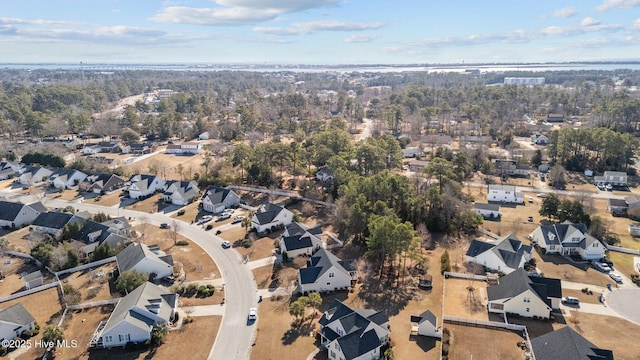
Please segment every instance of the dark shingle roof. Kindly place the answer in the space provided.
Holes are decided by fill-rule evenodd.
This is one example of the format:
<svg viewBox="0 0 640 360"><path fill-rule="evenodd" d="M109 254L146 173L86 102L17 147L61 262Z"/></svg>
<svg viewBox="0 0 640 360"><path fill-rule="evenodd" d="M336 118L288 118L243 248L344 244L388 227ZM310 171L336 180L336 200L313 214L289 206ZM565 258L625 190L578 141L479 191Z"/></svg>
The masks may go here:
<svg viewBox="0 0 640 360"><path fill-rule="evenodd" d="M466 256L474 257L491 249L495 247L495 245L493 244L478 240L473 240L470 245L468 251L466 252Z"/></svg>
<svg viewBox="0 0 640 360"><path fill-rule="evenodd" d="M597 347L570 327L567 326L560 329L535 338L531 342L533 352L537 360L554 360L558 359L569 360L614 360L613 352L610 350L601 349Z"/></svg>
<svg viewBox="0 0 640 360"><path fill-rule="evenodd" d="M558 293L561 296L560 280L554 279L549 279L541 281L536 277L530 277L524 269L518 269L513 272L500 278L498 285L491 286L487 289L488 301L510 298L512 298L530 289L534 293L551 308L549 297L557 297Z"/></svg>
<svg viewBox="0 0 640 360"><path fill-rule="evenodd" d="M22 209L25 205L21 203L17 202L0 201L0 220L12 221L15 220L18 215Z"/></svg>
<svg viewBox="0 0 640 360"><path fill-rule="evenodd" d="M307 284L314 283L320 276L332 268L338 271L341 271L348 275L349 269L344 267L342 263L351 265L351 261L342 261L334 255L325 249L320 249L307 261L307 268L299 269L301 284Z"/></svg>
<svg viewBox="0 0 640 360"><path fill-rule="evenodd" d="M256 213L255 211L255 216L259 224L263 225L268 224L274 221L274 220L284 209L283 207L269 203L265 203Z"/></svg>
<svg viewBox="0 0 640 360"><path fill-rule="evenodd" d="M152 251L154 249L144 244L132 243L116 255L117 264L120 272L131 270L143 259L147 257L158 259L170 265L174 265L171 256L163 253L159 255Z"/></svg>
<svg viewBox="0 0 640 360"><path fill-rule="evenodd" d="M14 305L1 311L0 312L0 321L19 325L23 326L35 321L34 317L19 303Z"/></svg>
<svg viewBox="0 0 640 360"><path fill-rule="evenodd" d="M313 243L311 237L307 235L308 236L300 235L293 236L289 236L283 237L283 240L286 250L290 251L313 247Z"/></svg>
<svg viewBox="0 0 640 360"><path fill-rule="evenodd" d="M40 213L46 212L49 210L40 202L36 202L28 205L28 206Z"/></svg>
<svg viewBox="0 0 640 360"><path fill-rule="evenodd" d="M73 217L73 214L60 212L46 212L38 215L34 221L32 225L43 227L55 229L61 229L70 222Z"/></svg>
<svg viewBox="0 0 640 360"><path fill-rule="evenodd" d="M411 316L411 322L420 324L426 321L434 325L435 327L437 324L437 319L435 315L429 310L427 310L418 316Z"/></svg>
<svg viewBox="0 0 640 360"><path fill-rule="evenodd" d="M474 208L483 210L494 211L498 211L500 210L500 206L496 204L479 203L475 203L474 206Z"/></svg>

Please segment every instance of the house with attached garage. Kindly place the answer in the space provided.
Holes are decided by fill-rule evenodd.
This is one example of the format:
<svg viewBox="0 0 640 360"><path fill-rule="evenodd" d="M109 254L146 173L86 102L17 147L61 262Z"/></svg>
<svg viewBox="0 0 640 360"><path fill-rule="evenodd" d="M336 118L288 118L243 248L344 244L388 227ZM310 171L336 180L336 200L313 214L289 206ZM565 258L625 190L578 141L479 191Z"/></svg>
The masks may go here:
<svg viewBox="0 0 640 360"><path fill-rule="evenodd" d="M240 196L232 190L216 186L208 186L201 201L203 210L212 213L219 213L228 208L230 208L239 204L241 200Z"/></svg>
<svg viewBox="0 0 640 360"><path fill-rule="evenodd" d="M87 178L87 174L74 169L58 168L53 170L53 172L49 178L49 186L58 189L68 189L73 188L77 186L83 181Z"/></svg>
<svg viewBox="0 0 640 360"><path fill-rule="evenodd" d="M154 194L155 192L163 190L164 184L166 182L159 177L155 175L145 174L137 174L132 176L129 180L130 184L128 188L129 196L134 199L139 199Z"/></svg>
<svg viewBox="0 0 640 360"><path fill-rule="evenodd" d="M17 337L20 337L24 331L32 331L35 327L35 318L19 303L0 311L0 342L9 341Z"/></svg>
<svg viewBox="0 0 640 360"><path fill-rule="evenodd" d="M493 220L494 219L500 219L501 215L500 212L500 206L496 204L478 203L474 203L474 211L480 215L485 219Z"/></svg>
<svg viewBox="0 0 640 360"><path fill-rule="evenodd" d="M466 262L477 264L491 270L502 272L508 274L518 269L524 268L524 266L532 257L532 246L525 245L512 234L510 234L493 242L488 242L477 240L472 241L466 254Z"/></svg>
<svg viewBox="0 0 640 360"><path fill-rule="evenodd" d="M322 226L317 226L313 228L309 228L305 225L297 222L293 222L285 227L285 230L280 238L279 245L281 252L286 252L288 258L292 258L303 255L310 255L315 251L319 249L323 246L322 235Z"/></svg>
<svg viewBox="0 0 640 360"><path fill-rule="evenodd" d="M48 211L49 212L40 213L34 220L32 224L36 231L43 234L49 234L59 240L65 226L71 224L80 224L86 220L85 215L86 213L71 214L66 212Z"/></svg>
<svg viewBox="0 0 640 360"><path fill-rule="evenodd" d="M531 276L523 269L517 269L511 273L499 278L499 284L487 287L488 306L489 313L508 314L516 314L525 317L530 317L548 319L552 310L560 308L560 301L562 297L562 292L561 283L559 279L546 278L537 276Z"/></svg>
<svg viewBox="0 0 640 360"><path fill-rule="evenodd" d="M106 322L100 322L90 341L90 347L107 348L125 346L128 342L141 343L151 339L154 330L162 325L170 325L174 321L178 306L178 295L152 283L146 282L121 299Z"/></svg>
<svg viewBox="0 0 640 360"><path fill-rule="evenodd" d="M627 203L624 199L620 199L610 198L609 200L608 198L607 211L610 212L612 215L617 216L626 216L628 208L628 204Z"/></svg>
<svg viewBox="0 0 640 360"><path fill-rule="evenodd" d="M173 260L172 256L167 254L159 249L157 245L150 246L139 243L131 243L126 248L116 255L117 266L120 273L127 271L136 270L148 274L155 274L155 277L159 279L173 275Z"/></svg>
<svg viewBox="0 0 640 360"><path fill-rule="evenodd" d="M4 180L12 178L19 175L24 169L23 164L8 162L0 162L0 180Z"/></svg>
<svg viewBox="0 0 640 360"><path fill-rule="evenodd" d="M509 185L500 185L490 184L488 186L487 201L492 202L512 203L517 204L524 204L524 194L516 191L516 187Z"/></svg>
<svg viewBox="0 0 640 360"><path fill-rule="evenodd" d="M293 219L293 213L282 206L277 205L270 203L262 204L258 210L254 212L251 222L253 228L255 228L258 233L263 233L276 227L281 226L286 226L292 223Z"/></svg>
<svg viewBox="0 0 640 360"><path fill-rule="evenodd" d="M597 239L589 234L585 224L576 224L566 221L560 224L542 225L535 229L529 236L534 244L541 247L545 253L558 254L565 256L570 256L574 255L579 256L584 260L590 260L599 259L603 257L606 250L605 246Z"/></svg>
<svg viewBox="0 0 640 360"><path fill-rule="evenodd" d="M41 206L35 206L27 205L17 202L0 201L0 227L13 229L23 227L21 226L32 224L33 222L43 210ZM47 212L45 208L43 212Z"/></svg>
<svg viewBox="0 0 640 360"><path fill-rule="evenodd" d="M345 290L350 288L353 284L356 269L354 260L341 260L325 249L320 249L307 261L307 267L298 270L298 291L303 294L314 292L331 292L337 290Z"/></svg>
<svg viewBox="0 0 640 360"><path fill-rule="evenodd" d="M163 189L163 201L176 205L184 206L196 200L199 196L199 189L196 181L180 181L170 180L165 183Z"/></svg>
<svg viewBox="0 0 640 360"><path fill-rule="evenodd" d="M48 179L52 173L52 171L48 169L40 167L34 166L28 166L25 170L18 178L19 183L25 186L29 186L39 184L44 182L48 180Z"/></svg>
<svg viewBox="0 0 640 360"><path fill-rule="evenodd" d="M542 335L531 340L532 351L536 360L576 359L577 360L614 360L614 356L612 350L603 349L599 348L568 326L562 328Z"/></svg>
<svg viewBox="0 0 640 360"><path fill-rule="evenodd" d="M442 328L437 326L437 318L430 310L426 310L421 314L417 316L411 315L410 320L412 324L411 333L413 335L430 336L428 337L441 338L442 336Z"/></svg>
<svg viewBox="0 0 640 360"><path fill-rule="evenodd" d="M73 237L73 239L81 243L81 251L87 256L89 255L99 247L108 244L111 249L116 249L124 247L127 242L129 241L127 236L120 235L117 228L113 228L105 224L89 220L82 227Z"/></svg>
<svg viewBox="0 0 640 360"><path fill-rule="evenodd" d="M119 176L114 174L102 173L98 173L87 176L84 183L80 186L87 191L90 191L97 194L105 194L124 187L125 183L125 179Z"/></svg>
<svg viewBox="0 0 640 360"><path fill-rule="evenodd" d="M546 136L542 134L537 133L531 136L531 142L537 145L544 145L548 144L549 140L550 139Z"/></svg>
<svg viewBox="0 0 640 360"><path fill-rule="evenodd" d="M334 299L328 310L323 315L319 322L321 328L320 333L321 343L327 350L329 360L370 360L382 358L381 348L389 343L389 335L388 318L385 312L367 309L353 309L344 304L339 299Z"/></svg>
<svg viewBox="0 0 640 360"><path fill-rule="evenodd" d="M603 176L594 176L594 182L596 186L604 186L608 185L615 186L626 186L628 177L626 172L612 171L605 171Z"/></svg>

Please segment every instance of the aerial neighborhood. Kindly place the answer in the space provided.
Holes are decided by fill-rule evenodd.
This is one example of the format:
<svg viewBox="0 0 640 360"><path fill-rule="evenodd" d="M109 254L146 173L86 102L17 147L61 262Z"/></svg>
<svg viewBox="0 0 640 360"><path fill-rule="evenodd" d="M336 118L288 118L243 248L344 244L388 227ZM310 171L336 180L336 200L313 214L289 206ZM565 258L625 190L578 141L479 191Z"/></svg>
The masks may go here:
<svg viewBox="0 0 640 360"><path fill-rule="evenodd" d="M242 71L10 71L0 69L0 339L0 356L15 359L167 358L219 359L320 359L343 360L404 359L636 359L639 352L640 317L635 309L640 296L640 193L638 173L640 72L629 70L586 72L584 76L551 70L533 74L475 71L433 73ZM620 117L622 107L637 109L633 116Z"/></svg>

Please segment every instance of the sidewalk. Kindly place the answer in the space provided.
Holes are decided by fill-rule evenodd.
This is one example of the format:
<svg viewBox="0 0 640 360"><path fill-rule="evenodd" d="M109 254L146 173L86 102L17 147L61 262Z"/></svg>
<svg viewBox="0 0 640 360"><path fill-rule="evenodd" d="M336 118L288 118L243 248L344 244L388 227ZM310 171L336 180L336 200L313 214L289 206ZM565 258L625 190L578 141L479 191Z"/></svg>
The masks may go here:
<svg viewBox="0 0 640 360"><path fill-rule="evenodd" d="M277 261L277 257L276 256L272 256L266 258L253 261L246 263L247 266L252 270L265 266L271 265L275 263Z"/></svg>
<svg viewBox="0 0 640 360"><path fill-rule="evenodd" d="M208 316L223 316L225 312L225 304L219 305L206 305L186 307L182 308L189 317Z"/></svg>

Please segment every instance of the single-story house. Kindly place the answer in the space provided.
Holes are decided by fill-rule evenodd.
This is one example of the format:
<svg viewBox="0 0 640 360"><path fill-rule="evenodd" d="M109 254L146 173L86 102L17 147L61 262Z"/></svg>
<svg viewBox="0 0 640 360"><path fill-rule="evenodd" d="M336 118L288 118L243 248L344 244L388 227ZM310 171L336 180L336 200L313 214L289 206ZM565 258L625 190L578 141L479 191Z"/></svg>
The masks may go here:
<svg viewBox="0 0 640 360"><path fill-rule="evenodd" d="M52 173L52 171L48 169L40 167L34 166L30 166L25 169L25 171L19 176L18 180L20 184L27 186L38 184L46 181Z"/></svg>
<svg viewBox="0 0 640 360"><path fill-rule="evenodd" d="M608 185L617 186L626 186L628 177L626 172L612 171L605 171L603 176L594 176L594 183L598 186L604 186Z"/></svg>
<svg viewBox="0 0 640 360"><path fill-rule="evenodd" d="M512 234L506 236L493 242L488 242L477 240L472 241L466 254L466 261L469 263L475 263L488 269L502 272L508 274L520 268L523 268L526 263L531 260L532 254L532 246L525 245Z"/></svg>
<svg viewBox="0 0 640 360"><path fill-rule="evenodd" d="M82 223L85 219L81 216L82 214L77 215L65 212L50 211L39 214L34 220L32 224L37 232L42 233L46 233L51 235L58 240L62 234L64 227L73 223Z"/></svg>
<svg viewBox="0 0 640 360"><path fill-rule="evenodd" d="M293 222L285 227L285 230L280 238L279 245L281 251L287 254L287 257L292 258L303 255L310 255L315 251L319 249L323 246L322 235L322 226L317 226L313 228L309 228L303 224L297 222Z"/></svg>
<svg viewBox="0 0 640 360"><path fill-rule="evenodd" d="M490 201L498 202L507 203L524 204L524 194L516 191L516 187L511 185L502 185L490 184L488 186L487 201L492 202Z"/></svg>
<svg viewBox="0 0 640 360"><path fill-rule="evenodd" d="M411 334L431 337L438 338L442 338L442 328L437 326L437 318L430 310L426 310L421 314L417 316L411 315L410 321L412 322Z"/></svg>
<svg viewBox="0 0 640 360"><path fill-rule="evenodd" d="M177 205L184 206L198 199L199 193L198 185L196 181L179 181L171 180L166 182L163 188L163 201Z"/></svg>
<svg viewBox="0 0 640 360"><path fill-rule="evenodd" d="M90 342L90 346L104 348L123 346L130 342L135 343L141 343L151 339L153 331L161 325L170 325L174 319L178 306L178 295L170 292L162 287L146 282L121 299L116 306L106 323L100 323Z"/></svg>
<svg viewBox="0 0 640 360"><path fill-rule="evenodd" d="M552 310L559 307L562 291L560 280L535 276L531 276L523 269L517 269L511 273L500 278L498 284L487 287L488 309L489 313L508 314L516 314L525 317L531 317L548 319Z"/></svg>
<svg viewBox="0 0 640 360"><path fill-rule="evenodd" d="M0 201L0 227L13 228L18 228L27 225L32 224L33 222L41 212L41 207L34 207L17 202Z"/></svg>
<svg viewBox="0 0 640 360"><path fill-rule="evenodd" d="M562 114L553 113L549 113L546 118L546 121L549 122L563 122L564 120L564 115Z"/></svg>
<svg viewBox="0 0 640 360"><path fill-rule="evenodd" d="M85 180L85 185L83 186L87 191L91 191L97 194L102 194L110 192L124 187L125 183L125 179L119 176L114 174L102 173L98 173L87 176Z"/></svg>
<svg viewBox="0 0 640 360"><path fill-rule="evenodd" d="M489 219L491 220L496 219L500 219L501 216L500 211L500 206L497 204L478 203L474 203L474 211L480 215L485 219Z"/></svg>
<svg viewBox="0 0 640 360"><path fill-rule="evenodd" d="M205 212L218 213L228 208L238 205L241 200L240 196L232 190L216 186L209 186L205 191L202 201L202 207Z"/></svg>
<svg viewBox="0 0 640 360"><path fill-rule="evenodd" d="M614 215L619 216L623 216L627 214L628 206L627 202L623 199L619 199L609 198L608 201L607 207L607 211Z"/></svg>
<svg viewBox="0 0 640 360"><path fill-rule="evenodd" d="M338 299L334 299L332 304L319 321L320 327L321 344L328 350L328 359L337 360L368 360L379 359L382 355L380 349L389 342L388 318L385 312L366 309L355 310L344 304Z"/></svg>
<svg viewBox="0 0 640 360"><path fill-rule="evenodd" d="M148 274L154 274L157 279L168 277L173 275L173 260L172 256L167 254L159 249L158 245L150 246L139 243L132 243L116 255L117 266L120 273L127 271L136 270Z"/></svg>
<svg viewBox="0 0 640 360"><path fill-rule="evenodd" d="M128 241L128 237L119 234L118 229L112 228L106 224L100 223L90 220L88 220L73 237L74 240L81 242L85 245L82 248L85 255L89 255L97 248L107 243L111 249L116 249L124 246Z"/></svg>
<svg viewBox="0 0 640 360"><path fill-rule="evenodd" d="M49 178L49 185L57 189L69 189L77 186L83 181L87 178L87 174L74 169L58 168L53 170L53 172Z"/></svg>
<svg viewBox="0 0 640 360"><path fill-rule="evenodd" d="M597 239L589 234L587 228L584 224L576 224L566 221L560 224L542 225L535 229L530 235L532 243L536 244L542 248L547 253L554 253L568 256L577 255L586 260L599 259L603 257L606 250L605 246Z"/></svg>
<svg viewBox="0 0 640 360"><path fill-rule="evenodd" d="M0 311L0 342L9 341L21 336L24 331L32 331L35 327L35 318L24 308L22 304L18 303Z"/></svg>
<svg viewBox="0 0 640 360"><path fill-rule="evenodd" d="M409 147L402 150L404 158L413 158L425 156L423 150L419 147Z"/></svg>
<svg viewBox="0 0 640 360"><path fill-rule="evenodd" d="M300 293L305 294L312 292L331 292L337 290L342 290L349 289L353 284L356 269L354 260L341 260L325 249L320 249L307 261L307 267L298 270L298 281L299 285L298 290Z"/></svg>
<svg viewBox="0 0 640 360"><path fill-rule="evenodd" d="M429 161L422 160L418 160L414 159L415 160L411 160L408 164L409 168L410 171L415 172L420 172L418 173L424 172L425 168L429 165Z"/></svg>
<svg viewBox="0 0 640 360"><path fill-rule="evenodd" d="M531 340L532 351L536 360L576 359L603 360L614 360L614 356L612 350L603 349L599 348L585 338L570 327L566 326L562 328L537 337Z"/></svg>
<svg viewBox="0 0 640 360"><path fill-rule="evenodd" d="M140 155L147 154L151 153L152 151L151 147L149 144L145 143L134 143L129 145L132 154Z"/></svg>
<svg viewBox="0 0 640 360"><path fill-rule="evenodd" d="M503 176L507 175L510 176L514 176L529 177L529 172L530 166L527 164L519 164L516 160L506 159L491 159L494 164L494 174L499 176Z"/></svg>
<svg viewBox="0 0 640 360"><path fill-rule="evenodd" d="M128 191L130 198L137 199L151 195L158 191L164 190L163 189L165 181L160 178L159 176L147 174L137 174L132 176L129 180L130 184L128 188Z"/></svg>
<svg viewBox="0 0 640 360"><path fill-rule="evenodd" d="M12 178L19 175L24 169L24 165L22 164L10 162L0 162L0 180L4 180Z"/></svg>
<svg viewBox="0 0 640 360"><path fill-rule="evenodd" d="M263 233L275 227L289 225L293 220L293 213L282 206L280 206L270 203L265 203L258 210L254 212L251 223L253 228L255 228L258 233Z"/></svg>
<svg viewBox="0 0 640 360"><path fill-rule="evenodd" d="M37 271L24 275L23 278L22 278L25 284L25 289L28 290L35 288L39 286L43 285L43 275L41 271L37 269Z"/></svg>
<svg viewBox="0 0 640 360"><path fill-rule="evenodd" d="M625 202L627 205L629 211L637 206L640 206L640 196L633 194L635 195L630 195L625 197Z"/></svg>
<svg viewBox="0 0 640 360"><path fill-rule="evenodd" d="M545 173L549 172L550 168L549 165L545 164L542 164L538 166L538 171L541 173Z"/></svg>

